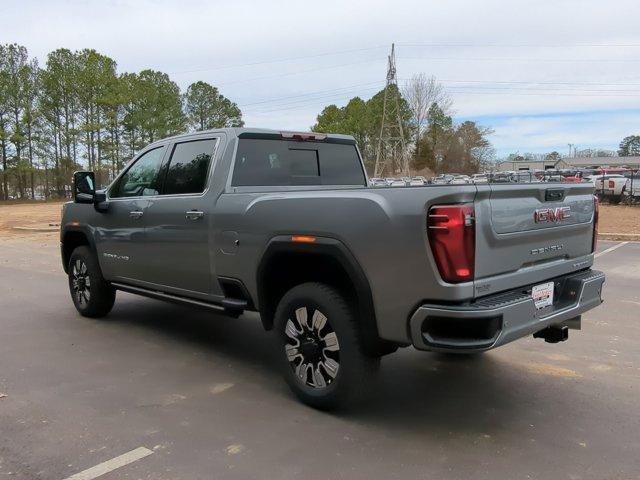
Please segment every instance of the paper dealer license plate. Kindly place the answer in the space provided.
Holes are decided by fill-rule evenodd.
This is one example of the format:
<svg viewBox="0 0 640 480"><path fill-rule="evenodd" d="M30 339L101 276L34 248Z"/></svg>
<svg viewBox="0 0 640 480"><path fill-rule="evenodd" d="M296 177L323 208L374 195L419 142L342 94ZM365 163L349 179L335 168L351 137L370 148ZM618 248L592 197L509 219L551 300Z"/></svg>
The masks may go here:
<svg viewBox="0 0 640 480"><path fill-rule="evenodd" d="M549 306L553 304L554 288L554 282L550 282L546 283L537 285L532 288L532 297L534 301L536 309L540 309Z"/></svg>

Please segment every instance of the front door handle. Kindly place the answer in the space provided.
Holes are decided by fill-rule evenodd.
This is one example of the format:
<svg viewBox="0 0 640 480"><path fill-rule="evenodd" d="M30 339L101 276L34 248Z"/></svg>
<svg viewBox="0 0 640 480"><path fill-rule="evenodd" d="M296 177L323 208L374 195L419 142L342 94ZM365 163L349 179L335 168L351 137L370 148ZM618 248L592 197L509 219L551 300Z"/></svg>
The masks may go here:
<svg viewBox="0 0 640 480"><path fill-rule="evenodd" d="M204 212L202 211L191 210L186 212L185 211L186 218L190 220L196 220L200 219L204 217Z"/></svg>
<svg viewBox="0 0 640 480"><path fill-rule="evenodd" d="M130 218L135 219L139 219L143 216L144 212L142 211L136 210L134 211L130 211L129 214Z"/></svg>

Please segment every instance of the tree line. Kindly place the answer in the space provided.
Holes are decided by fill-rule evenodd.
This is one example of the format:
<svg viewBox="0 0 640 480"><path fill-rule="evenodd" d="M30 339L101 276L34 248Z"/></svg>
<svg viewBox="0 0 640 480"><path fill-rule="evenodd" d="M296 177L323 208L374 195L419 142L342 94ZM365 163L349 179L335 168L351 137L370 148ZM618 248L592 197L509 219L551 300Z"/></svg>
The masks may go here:
<svg viewBox="0 0 640 480"><path fill-rule="evenodd" d="M619 145L618 156L640 156L640 135L631 135L624 138Z"/></svg>
<svg viewBox="0 0 640 480"><path fill-rule="evenodd" d="M399 107L399 119L410 159L409 164L412 174L425 173L443 173L454 172L468 174L475 173L485 168L493 160L495 153L487 136L494 132L491 128L479 125L474 121L453 122L453 102L443 87L434 77L418 74L408 81L404 88L400 89L392 85L388 87L387 99L397 96ZM369 173L373 172L383 113L384 88L367 101L355 96L343 107L332 105L326 106L318 116L316 124L311 129L318 132L336 132L353 135L357 141ZM400 172L387 169L382 175L393 176Z"/></svg>
<svg viewBox="0 0 640 480"><path fill-rule="evenodd" d="M48 54L45 65L41 68L36 59L30 58L25 47L15 44L0 44L0 199L64 197L68 195L73 171L87 167L95 172L99 183L107 183L136 152L150 142L185 131L243 125L241 110L209 83L200 81L192 83L183 94L178 85L165 73L153 70L144 70L138 73L118 73L115 60L90 49L76 51L58 49Z"/></svg>
<svg viewBox="0 0 640 480"><path fill-rule="evenodd" d="M184 93L166 73L149 69L136 73L118 72L116 61L92 49L73 51L62 48L49 53L43 66L29 56L26 48L16 44L0 44L0 199L42 199L68 197L72 173L85 167L95 172L99 185L107 184L137 152L147 144L162 138L184 132L243 125L242 113L237 105L222 95L214 86L202 81L190 84ZM455 124L451 99L435 78L421 74L414 76L402 90L392 86L387 93L391 102L397 96L401 123L412 173L448 172L475 173L493 158L494 152L488 139L493 130L470 121ZM313 131L350 134L355 137L368 169L372 174L383 113L384 88L367 101L355 96L343 107L328 105L318 115ZM390 177L398 172L386 171Z"/></svg>

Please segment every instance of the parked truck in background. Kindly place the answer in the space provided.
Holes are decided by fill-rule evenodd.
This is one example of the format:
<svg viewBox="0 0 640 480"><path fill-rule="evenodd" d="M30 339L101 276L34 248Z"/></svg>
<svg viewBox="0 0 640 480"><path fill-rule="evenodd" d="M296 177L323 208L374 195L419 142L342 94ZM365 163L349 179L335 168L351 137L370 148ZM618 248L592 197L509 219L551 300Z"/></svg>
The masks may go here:
<svg viewBox="0 0 640 480"><path fill-rule="evenodd" d="M636 201L640 196L640 173L636 171L637 172L630 172L627 177L623 192L624 195L631 198L632 201Z"/></svg>
<svg viewBox="0 0 640 480"><path fill-rule="evenodd" d="M579 326L581 314L600 304L605 275L592 269L596 239L597 206L592 183L438 184L392 188L370 186L354 139L349 136L238 128L200 132L164 139L145 147L104 191L96 191L92 172L77 172L74 183L74 201L64 206L61 227L61 253L73 303L82 316L97 317L107 316L114 303L117 290L192 305L235 316L247 311L258 311L265 330L274 330L282 371L291 389L304 402L324 409L344 404L366 392L367 382L384 355L411 345L420 350L467 354L482 352L532 334L553 343L567 339L568 328Z"/></svg>
<svg viewBox="0 0 640 480"><path fill-rule="evenodd" d="M603 173L605 174L594 175L587 177L587 181L591 182L594 185L596 194L600 197L608 199L611 203L618 204L621 200L624 193L627 181L627 177L621 174L617 174Z"/></svg>

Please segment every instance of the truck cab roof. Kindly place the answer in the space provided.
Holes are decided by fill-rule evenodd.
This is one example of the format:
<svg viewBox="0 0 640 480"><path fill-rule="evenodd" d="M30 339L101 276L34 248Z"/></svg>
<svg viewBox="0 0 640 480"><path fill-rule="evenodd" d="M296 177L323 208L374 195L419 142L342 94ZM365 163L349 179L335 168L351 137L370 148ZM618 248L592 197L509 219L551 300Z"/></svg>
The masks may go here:
<svg viewBox="0 0 640 480"><path fill-rule="evenodd" d="M185 133L161 139L144 148L171 140L190 138L213 133L223 133L231 137L277 138L281 139L285 138L310 140L334 142L339 143L351 143L355 144L355 140L353 136L340 134L327 134L318 132L282 130L247 127L225 127L227 128L212 129L194 132Z"/></svg>

